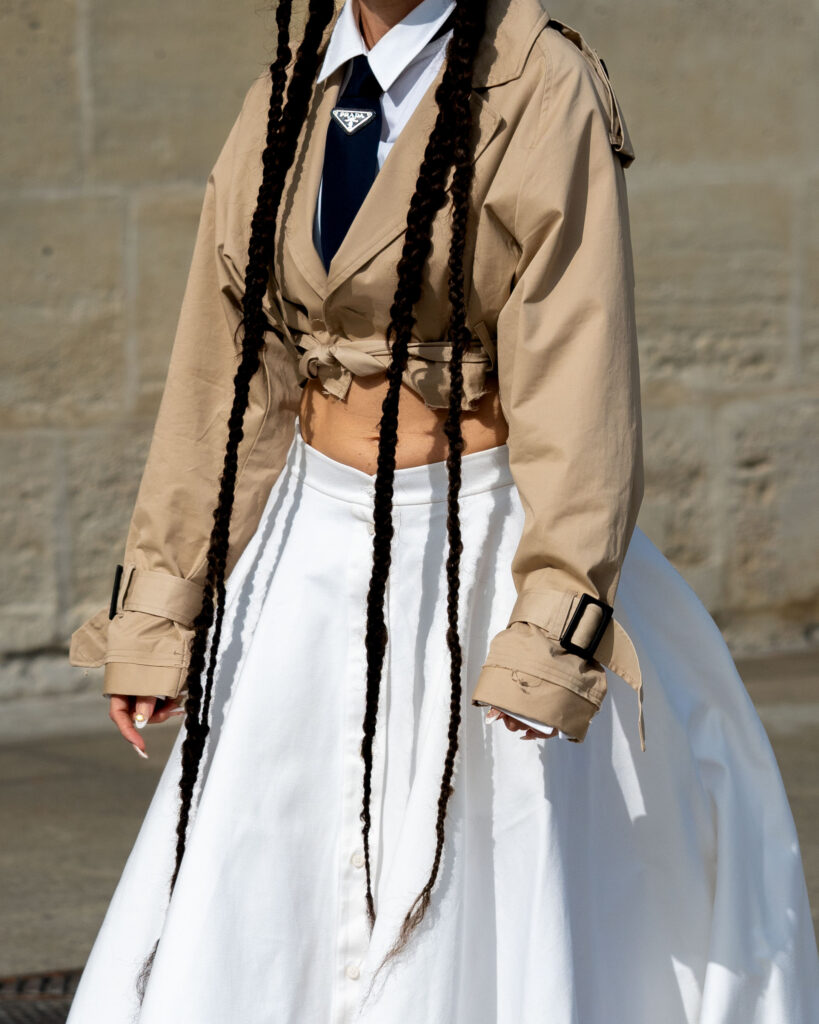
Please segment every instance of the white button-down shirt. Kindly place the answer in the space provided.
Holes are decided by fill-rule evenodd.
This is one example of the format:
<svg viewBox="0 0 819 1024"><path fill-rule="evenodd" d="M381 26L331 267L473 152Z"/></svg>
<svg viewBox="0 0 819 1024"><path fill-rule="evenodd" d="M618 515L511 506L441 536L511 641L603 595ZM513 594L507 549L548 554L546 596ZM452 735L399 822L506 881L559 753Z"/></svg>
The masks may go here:
<svg viewBox="0 0 819 1024"><path fill-rule="evenodd" d="M433 83L444 61L446 47L452 35L452 29L435 38L436 34L456 6L455 0L423 0L401 21L393 27L369 50L359 28L357 0L346 0L333 29L318 77L320 83L343 65L348 64L340 89L341 96L349 79L352 58L362 54L368 57L369 65L383 92L381 97L382 127L377 156L379 170L399 134L410 118L421 98ZM322 187L320 182L312 235L316 249L321 252L320 220L319 215ZM555 729L550 730L541 723L515 714L516 719L547 735L554 735ZM560 738L569 739L563 731L557 730Z"/></svg>
<svg viewBox="0 0 819 1024"><path fill-rule="evenodd" d="M382 123L377 159L380 169L400 132L407 122L422 97L435 79L444 60L446 46L452 34L451 30L437 38L433 38L455 7L455 0L424 0L401 21L394 26L369 50L361 34L358 24L357 3L353 0L346 0L332 33L318 78L319 84L344 64L348 65L339 90L342 96L349 79L352 59L361 54L367 55L370 67L383 92L381 97ZM317 250L321 253L319 213L321 200L320 184L314 226L314 240Z"/></svg>

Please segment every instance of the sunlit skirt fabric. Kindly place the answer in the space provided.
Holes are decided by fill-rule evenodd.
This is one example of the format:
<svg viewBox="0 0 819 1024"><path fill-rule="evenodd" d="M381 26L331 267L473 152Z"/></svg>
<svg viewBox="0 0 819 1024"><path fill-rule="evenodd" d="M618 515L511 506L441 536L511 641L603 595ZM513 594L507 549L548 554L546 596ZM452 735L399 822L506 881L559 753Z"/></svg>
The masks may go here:
<svg viewBox="0 0 819 1024"><path fill-rule="evenodd" d="M306 445L297 426L286 465L270 494L261 523L230 577L208 738L184 860L170 904L167 896L176 838L182 727L98 934L68 1021L72 1024L698 1024L815 1024L819 1019L819 966L796 830L773 752L720 632L696 594L638 526L627 550L614 611L636 646L645 687L646 752L640 751L635 691L607 669L608 694L583 743L521 739L468 701L492 636L504 627L516 596L509 567L524 520L505 445L463 456L460 630L464 654L461 735L442 864L428 914L399 958L372 978L431 867L450 704L450 666L446 635L446 466L442 463L397 470L386 616L389 631L374 752L371 852L377 919L371 935L366 916L361 820L366 598L371 573L373 478ZM157 938L161 940L141 1009L133 987L139 966Z"/></svg>

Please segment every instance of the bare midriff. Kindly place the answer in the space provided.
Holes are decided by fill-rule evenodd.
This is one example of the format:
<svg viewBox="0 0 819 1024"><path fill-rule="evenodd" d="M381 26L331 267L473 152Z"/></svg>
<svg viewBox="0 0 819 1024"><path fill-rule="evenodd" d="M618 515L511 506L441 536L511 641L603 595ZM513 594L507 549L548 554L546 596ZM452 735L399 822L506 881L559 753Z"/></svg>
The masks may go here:
<svg viewBox="0 0 819 1024"><path fill-rule="evenodd" d="M318 378L309 379L304 387L299 410L299 424L304 441L328 457L371 475L376 473L381 409L387 389L386 373L354 376L346 397L342 400L323 392ZM396 448L396 468L406 468L446 460L449 446L443 429L448 410L430 408L413 389L402 383L399 398L398 442ZM490 376L486 380L487 391L478 401L474 410L461 412L461 426L464 443L463 455L505 444L509 428L501 410L496 377Z"/></svg>

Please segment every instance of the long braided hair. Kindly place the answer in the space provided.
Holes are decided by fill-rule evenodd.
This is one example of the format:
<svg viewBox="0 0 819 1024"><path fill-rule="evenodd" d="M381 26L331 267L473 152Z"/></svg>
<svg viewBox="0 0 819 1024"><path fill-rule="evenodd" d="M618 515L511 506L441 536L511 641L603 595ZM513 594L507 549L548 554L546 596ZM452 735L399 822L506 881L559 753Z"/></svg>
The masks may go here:
<svg viewBox="0 0 819 1024"><path fill-rule="evenodd" d="M462 691L462 656L458 627L459 569L462 548L458 499L461 479L463 375L461 359L472 338L466 324L463 260L473 171L471 148L472 117L470 99L474 58L485 27L486 0L456 0L452 38L448 46L444 73L435 95L439 114L426 146L409 212L387 335L392 357L387 373L388 388L382 404L374 496L373 566L367 597L366 635L367 683L361 752L364 767L362 825L366 873L366 909L371 929L375 921L369 842L373 746L384 657L388 637L384 614L384 599L391 558L392 506L400 387L415 319L413 310L421 295L423 270L430 251L433 219L446 202L451 172L451 238L448 263L449 322L446 337L451 346L449 402L444 428L448 440L447 553L447 640L451 664L451 696L448 741L437 808L436 847L428 880L408 911L394 943L381 966L398 954L426 913L441 863L445 835L444 825L458 745ZM261 183L251 227L243 304L241 360L234 378L234 399L228 422L228 437L209 546L202 608L193 623L194 632L186 681L185 736L181 751L180 803L175 863L170 882L172 895L184 855L195 787L209 728L209 712L225 605L225 574L240 445L252 376L257 372L268 326L262 305L271 270L276 224L285 178L294 158L300 130L306 115L318 69L320 43L335 11L333 0L310 0L307 21L289 81L292 0L279 0L276 11L277 51L270 69L271 89ZM141 967L136 989L141 1004L159 944L158 939Z"/></svg>

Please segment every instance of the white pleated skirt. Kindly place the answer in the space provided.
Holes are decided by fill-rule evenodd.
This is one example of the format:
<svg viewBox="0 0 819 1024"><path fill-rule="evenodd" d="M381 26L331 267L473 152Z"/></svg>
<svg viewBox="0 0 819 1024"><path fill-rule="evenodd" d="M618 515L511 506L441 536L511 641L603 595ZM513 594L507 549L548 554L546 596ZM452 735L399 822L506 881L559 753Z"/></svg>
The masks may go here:
<svg viewBox="0 0 819 1024"><path fill-rule="evenodd" d="M638 527L624 562L614 613L635 642L645 684L646 752L640 751L635 693L609 672L609 694L580 745L557 738L525 742L468 702L493 634L504 628L516 596L509 566L524 523L505 445L463 456L460 627L463 649L463 715L443 861L429 911L404 952L370 983L409 906L428 878L435 847L434 825L449 722L450 672L446 636L446 463L396 470L393 514L395 529L385 607L389 631L374 753L371 847L377 921L371 935L367 925L361 825L366 596L371 572L373 477L325 456L302 441L298 424L285 467L270 494L259 528L230 576L211 721L183 863L170 904L166 898L174 857L182 726L106 914L79 986L68 1024L688 1024L815 1024L819 1019L819 966L797 834L772 749L717 626L691 588ZM141 1009L134 990L137 970L158 937L158 950Z"/></svg>

